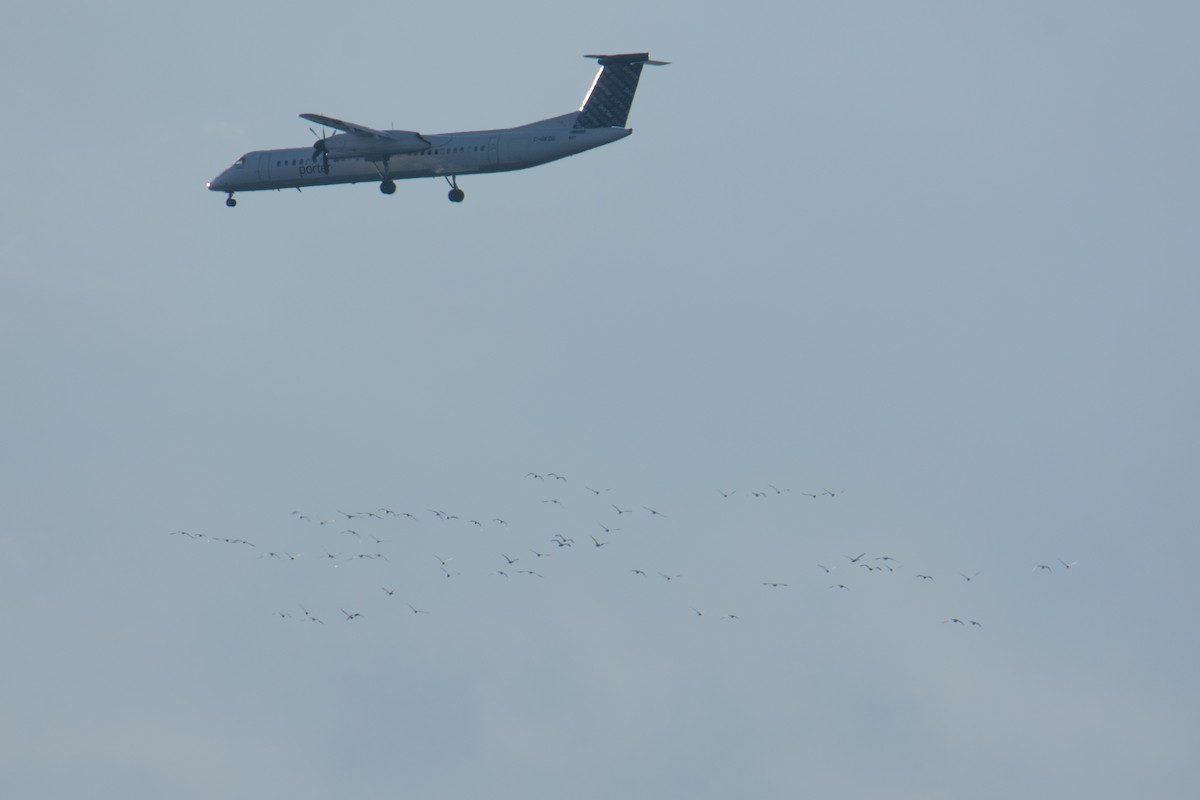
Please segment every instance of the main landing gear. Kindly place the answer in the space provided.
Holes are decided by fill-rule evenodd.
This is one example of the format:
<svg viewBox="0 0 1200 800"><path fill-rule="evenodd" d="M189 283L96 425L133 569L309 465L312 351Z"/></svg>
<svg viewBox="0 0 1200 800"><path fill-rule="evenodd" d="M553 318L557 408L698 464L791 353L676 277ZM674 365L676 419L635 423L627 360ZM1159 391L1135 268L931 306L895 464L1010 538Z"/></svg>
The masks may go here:
<svg viewBox="0 0 1200 800"><path fill-rule="evenodd" d="M371 161L381 178L380 189L381 193L388 195L394 194L396 190L396 185L395 181L388 177L387 172L390 156L384 156L382 159L382 168L378 162Z"/></svg>
<svg viewBox="0 0 1200 800"><path fill-rule="evenodd" d="M465 192L458 187L455 176L445 178L451 189L448 194L448 198L451 202L460 203L465 199Z"/></svg>
<svg viewBox="0 0 1200 800"><path fill-rule="evenodd" d="M225 204L226 206L231 208L236 206L237 202L234 198L232 192L229 192Z"/></svg>

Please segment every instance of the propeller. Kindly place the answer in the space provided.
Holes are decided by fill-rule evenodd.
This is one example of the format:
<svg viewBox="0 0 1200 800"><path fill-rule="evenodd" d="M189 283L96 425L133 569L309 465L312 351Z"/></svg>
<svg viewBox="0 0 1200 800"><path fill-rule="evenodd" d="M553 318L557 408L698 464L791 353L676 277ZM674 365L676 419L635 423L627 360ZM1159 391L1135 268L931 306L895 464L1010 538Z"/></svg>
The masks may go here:
<svg viewBox="0 0 1200 800"><path fill-rule="evenodd" d="M323 128L320 136L318 138L316 131L310 127L310 131L317 139L314 143L313 148L312 161L315 163L320 156L323 160L323 169L326 174L329 170L329 159L325 129Z"/></svg>

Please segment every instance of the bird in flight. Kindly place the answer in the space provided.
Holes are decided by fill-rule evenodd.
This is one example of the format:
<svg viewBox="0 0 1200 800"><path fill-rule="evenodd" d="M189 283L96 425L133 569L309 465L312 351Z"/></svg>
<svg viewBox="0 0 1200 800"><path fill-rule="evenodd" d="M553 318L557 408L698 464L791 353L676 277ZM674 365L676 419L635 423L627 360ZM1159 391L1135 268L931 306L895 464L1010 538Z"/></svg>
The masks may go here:
<svg viewBox="0 0 1200 800"><path fill-rule="evenodd" d="M866 555L864 551L855 557L843 556L849 559L851 563L856 563Z"/></svg>
<svg viewBox="0 0 1200 800"><path fill-rule="evenodd" d="M598 548L605 546L608 542L606 541L603 542L598 540L594 536L590 536L593 542L595 547Z"/></svg>

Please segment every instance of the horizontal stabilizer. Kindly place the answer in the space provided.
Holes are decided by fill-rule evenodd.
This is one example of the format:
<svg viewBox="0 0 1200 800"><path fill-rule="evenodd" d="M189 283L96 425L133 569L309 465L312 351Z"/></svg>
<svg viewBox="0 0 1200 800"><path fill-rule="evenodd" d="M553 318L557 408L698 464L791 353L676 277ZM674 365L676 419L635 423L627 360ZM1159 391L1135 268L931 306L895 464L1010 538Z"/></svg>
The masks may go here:
<svg viewBox="0 0 1200 800"><path fill-rule="evenodd" d="M667 62L650 60L648 53L635 53L631 54L605 55L590 54L583 57L597 59L602 66L606 66L610 64L633 63L640 63L652 65L666 65L671 62Z"/></svg>

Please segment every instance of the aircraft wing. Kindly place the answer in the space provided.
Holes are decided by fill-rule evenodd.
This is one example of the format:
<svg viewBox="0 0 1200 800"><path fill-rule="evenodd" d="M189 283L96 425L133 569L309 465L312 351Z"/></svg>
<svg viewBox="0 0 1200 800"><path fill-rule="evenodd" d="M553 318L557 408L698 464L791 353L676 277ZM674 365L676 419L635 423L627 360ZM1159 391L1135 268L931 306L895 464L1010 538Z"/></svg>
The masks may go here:
<svg viewBox="0 0 1200 800"><path fill-rule="evenodd" d="M414 147L426 147L432 144L418 133L413 131L401 131L397 130L381 131L319 114L304 113L299 115L303 119L355 135L382 140L394 141Z"/></svg>

